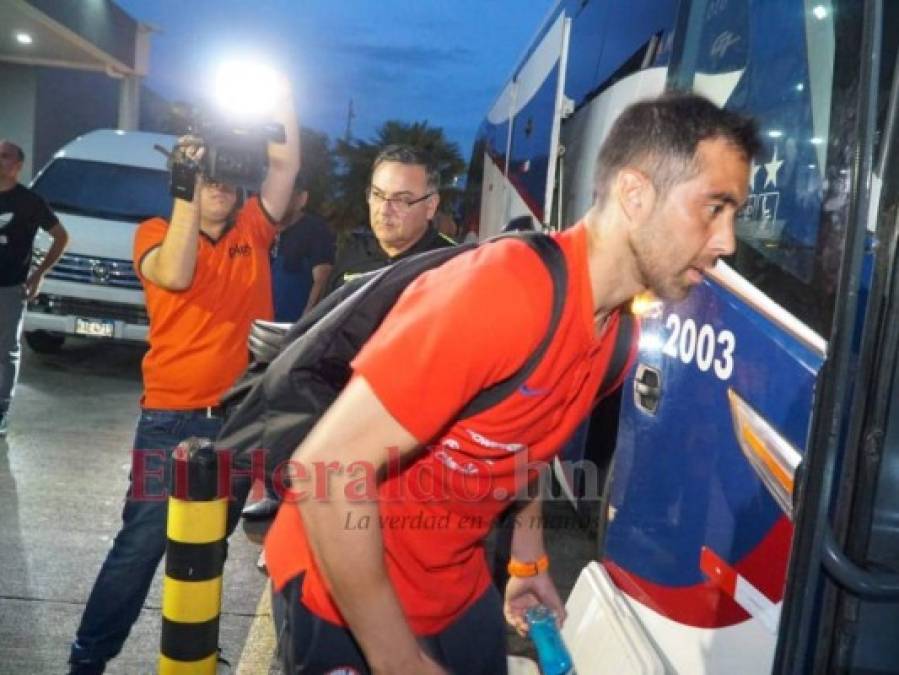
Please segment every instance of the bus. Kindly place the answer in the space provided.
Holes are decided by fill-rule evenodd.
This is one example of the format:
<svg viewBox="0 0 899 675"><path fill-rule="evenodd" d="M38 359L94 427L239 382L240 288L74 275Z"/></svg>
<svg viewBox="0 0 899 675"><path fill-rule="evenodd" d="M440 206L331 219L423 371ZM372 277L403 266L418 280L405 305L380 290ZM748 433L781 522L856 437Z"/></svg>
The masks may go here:
<svg viewBox="0 0 899 675"><path fill-rule="evenodd" d="M896 390L899 319L897 110L899 1L873 0L561 0L549 13L479 127L468 172L464 225L481 239L523 221L542 231L565 228L586 212L592 201L593 167L598 148L618 112L631 102L672 89L697 91L722 106L757 118L765 149L751 164L749 199L737 218L737 247L684 302L641 302L639 356L613 407L595 412L582 456L601 471L601 500L588 503L598 517L596 556L585 566L567 602L569 617L562 631L581 675L597 673L899 673L899 409ZM577 497L576 475L558 472L567 492Z"/></svg>

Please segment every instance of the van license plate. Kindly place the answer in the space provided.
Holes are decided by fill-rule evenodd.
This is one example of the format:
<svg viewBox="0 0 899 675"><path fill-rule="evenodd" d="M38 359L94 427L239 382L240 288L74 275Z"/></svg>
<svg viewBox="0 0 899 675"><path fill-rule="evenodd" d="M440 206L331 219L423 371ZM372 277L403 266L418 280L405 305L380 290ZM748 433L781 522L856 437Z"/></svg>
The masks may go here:
<svg viewBox="0 0 899 675"><path fill-rule="evenodd" d="M75 334L96 337L113 337L114 331L114 322L110 321L76 318L75 321Z"/></svg>

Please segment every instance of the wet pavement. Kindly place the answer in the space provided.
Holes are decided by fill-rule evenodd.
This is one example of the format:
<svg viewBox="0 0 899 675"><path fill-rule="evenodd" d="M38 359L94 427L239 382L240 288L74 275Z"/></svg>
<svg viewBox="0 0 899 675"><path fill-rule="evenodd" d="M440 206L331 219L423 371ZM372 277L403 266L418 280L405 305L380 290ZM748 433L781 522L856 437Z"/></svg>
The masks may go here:
<svg viewBox="0 0 899 675"><path fill-rule="evenodd" d="M0 446L0 674L65 673L68 649L98 569L119 526L130 461L129 456L140 395L140 363L143 347L83 340L67 342L60 354L39 356L23 346L23 369L10 418L10 433ZM257 526L249 532L239 530L231 539L225 572L220 637L224 655L234 666L231 673L269 673L266 636L265 603L259 603L266 579L255 568L261 534ZM582 566L594 551L593 540L562 503L548 505L547 545L552 562L552 572L565 598ZM160 600L162 564L141 615L121 655L110 663L107 672L131 675L156 672L160 628ZM510 654L533 654L529 643L510 631ZM251 627L254 637L246 644ZM237 667L243 653L243 667Z"/></svg>
<svg viewBox="0 0 899 675"><path fill-rule="evenodd" d="M0 674L65 673L68 649L95 576L119 526L130 463L129 457L140 396L140 369L141 347L84 340L68 343L58 355L40 356L23 347L23 369L10 416L9 436L0 445ZM238 661L266 579L254 567L259 548L239 533L231 539L224 586L220 638L226 659ZM160 633L160 597L162 564L139 619L121 655L110 664L107 673L155 673Z"/></svg>

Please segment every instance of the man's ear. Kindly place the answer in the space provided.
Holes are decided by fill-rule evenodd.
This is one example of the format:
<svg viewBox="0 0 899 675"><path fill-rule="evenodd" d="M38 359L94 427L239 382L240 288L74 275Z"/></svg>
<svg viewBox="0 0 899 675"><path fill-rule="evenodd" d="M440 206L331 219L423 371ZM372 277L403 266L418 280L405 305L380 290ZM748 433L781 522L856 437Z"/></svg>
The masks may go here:
<svg viewBox="0 0 899 675"><path fill-rule="evenodd" d="M641 223L652 211L655 205L656 192L652 183L648 176L637 169L626 167L618 172L614 184L614 197L623 213L627 216L628 220L635 223Z"/></svg>
<svg viewBox="0 0 899 675"><path fill-rule="evenodd" d="M427 219L430 220L434 217L437 211L440 201L439 191L435 193L427 199Z"/></svg>
<svg viewBox="0 0 899 675"><path fill-rule="evenodd" d="M305 209L308 202L309 195L308 191L304 190L298 195L297 206L298 209Z"/></svg>

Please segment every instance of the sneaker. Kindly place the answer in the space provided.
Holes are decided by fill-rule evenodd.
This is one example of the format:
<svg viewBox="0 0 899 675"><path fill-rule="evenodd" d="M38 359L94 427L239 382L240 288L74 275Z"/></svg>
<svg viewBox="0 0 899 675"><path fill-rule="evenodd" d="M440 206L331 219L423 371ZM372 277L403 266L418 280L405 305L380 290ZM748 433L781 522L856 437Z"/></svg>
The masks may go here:
<svg viewBox="0 0 899 675"><path fill-rule="evenodd" d="M91 650L87 649L79 643L77 639L72 643L68 660L69 668L68 675L101 675L104 673L106 664L104 660L95 660L96 656L91 654Z"/></svg>
<svg viewBox="0 0 899 675"><path fill-rule="evenodd" d="M5 437L8 431L7 414L5 413L0 413L0 437Z"/></svg>
<svg viewBox="0 0 899 675"><path fill-rule="evenodd" d="M223 651L222 647L218 647L216 670L216 675L229 675L232 671L232 667L230 661L223 656Z"/></svg>
<svg viewBox="0 0 899 675"><path fill-rule="evenodd" d="M280 501L269 496L265 496L264 498L254 503L247 505L242 511L242 516L248 520L265 520L274 517L280 505Z"/></svg>
<svg viewBox="0 0 899 675"><path fill-rule="evenodd" d="M102 675L105 670L105 663L101 663L84 661L70 661L70 668L67 675Z"/></svg>

